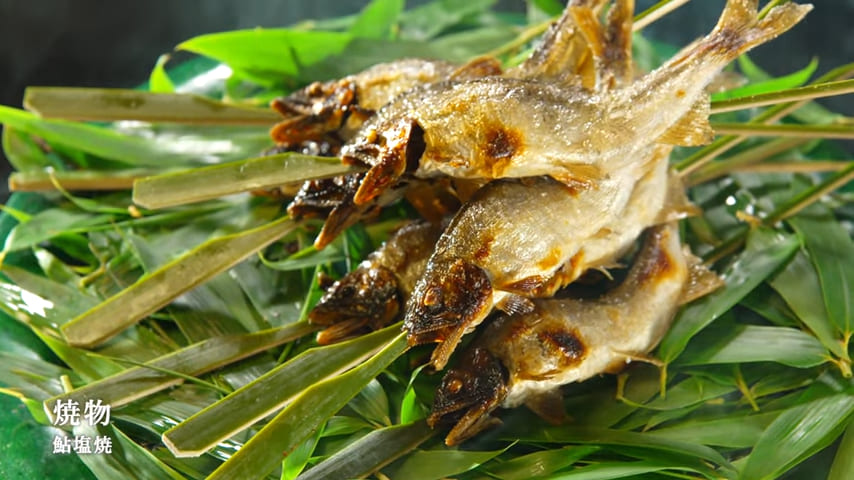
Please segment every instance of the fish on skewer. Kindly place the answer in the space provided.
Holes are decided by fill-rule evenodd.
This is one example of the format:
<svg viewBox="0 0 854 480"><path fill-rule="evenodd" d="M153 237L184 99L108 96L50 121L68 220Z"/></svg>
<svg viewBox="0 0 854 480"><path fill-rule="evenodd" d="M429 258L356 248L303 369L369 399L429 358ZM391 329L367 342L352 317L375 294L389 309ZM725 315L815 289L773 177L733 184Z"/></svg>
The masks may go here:
<svg viewBox="0 0 854 480"><path fill-rule="evenodd" d="M483 187L459 211L441 236L407 305L404 323L410 345L439 342L430 360L436 370L443 367L463 335L473 330L495 307L507 311L526 310L531 297L549 297L589 269L611 267L645 228L684 210L682 204L665 209L669 191L676 196L682 191L680 187L668 188L668 184L679 181L668 174L668 146L651 147L645 162L602 181L594 189L575 191L549 177L497 180Z"/></svg>
<svg viewBox="0 0 854 480"><path fill-rule="evenodd" d="M618 287L595 299L536 299L530 312L513 315L502 315L487 326L462 356L457 365L446 373L437 392L428 422L432 426L453 424L446 438L447 445L455 445L499 422L489 415L499 406L509 408L525 404L548 419L560 418L562 412L548 411L560 386L604 373L618 372L633 360L643 360L658 343L668 328L680 304L705 294L721 285L720 279L700 265L698 260L681 246L676 222L672 222L651 229L626 278Z"/></svg>
<svg viewBox="0 0 854 480"><path fill-rule="evenodd" d="M746 51L778 36L799 22L813 6L788 3L771 8L760 20L757 0L729 0L713 32L690 45L659 68L628 85L614 89L605 69L596 73L601 82L592 89L557 84L532 77L491 76L463 81L443 81L409 89L379 110L342 149L342 161L370 168L352 199L355 206L371 202L405 176L430 177L444 175L473 178L525 177L546 174L573 188L588 188L626 166L652 142L691 146L709 142L713 134L708 122L709 102L705 88L726 65ZM605 28L585 27L580 30L588 41L601 42ZM576 20L595 16L572 2L568 7ZM607 47L593 42L592 50L603 55ZM614 71L616 66L600 60L600 65Z"/></svg>

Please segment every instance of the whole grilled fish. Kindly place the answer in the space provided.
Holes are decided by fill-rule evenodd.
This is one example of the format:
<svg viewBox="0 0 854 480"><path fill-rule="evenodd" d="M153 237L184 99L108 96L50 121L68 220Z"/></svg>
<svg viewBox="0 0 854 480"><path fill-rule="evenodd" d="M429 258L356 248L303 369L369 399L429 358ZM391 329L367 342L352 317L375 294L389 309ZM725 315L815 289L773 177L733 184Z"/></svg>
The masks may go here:
<svg viewBox="0 0 854 480"><path fill-rule="evenodd" d="M742 53L781 34L800 21L812 6L787 3L773 8L759 20L756 0L729 0L718 23L710 34L687 47L659 68L627 86L606 91L609 81L593 90L529 78L493 76L462 81L443 81L410 89L379 110L342 150L343 161L371 168L353 198L355 205L368 203L406 174L424 177L443 175L476 178L526 177L545 174L571 186L589 186L623 168L636 157L636 153L654 142L685 145L707 143L713 134L708 122L708 96L704 89L723 68Z"/></svg>
<svg viewBox="0 0 854 480"><path fill-rule="evenodd" d="M542 399L553 394L561 385L582 381L596 375L616 372L633 360L641 359L656 346L666 331L680 304L685 299L693 278L691 270L696 261L681 245L676 222L651 229L626 278L618 287L596 299L536 299L531 313L501 316L488 325L463 355L460 362L445 375L437 392L428 422L433 426L448 423L454 424L445 442L451 445L461 442L496 422L488 414L499 406L513 407L526 403L538 411ZM707 287L703 294L720 285L719 278L700 267L694 267ZM686 298L696 298L695 292Z"/></svg>
<svg viewBox="0 0 854 480"><path fill-rule="evenodd" d="M459 211L441 236L407 305L404 324L411 344L440 342L431 359L435 368L441 369L463 335L472 330L497 306L505 310L525 309L526 298L551 296L555 291L574 280L589 268L604 268L612 265L643 229L659 221L668 191L668 146L650 147L643 163L639 162L589 189L574 190L550 177L497 180L481 188Z"/></svg>

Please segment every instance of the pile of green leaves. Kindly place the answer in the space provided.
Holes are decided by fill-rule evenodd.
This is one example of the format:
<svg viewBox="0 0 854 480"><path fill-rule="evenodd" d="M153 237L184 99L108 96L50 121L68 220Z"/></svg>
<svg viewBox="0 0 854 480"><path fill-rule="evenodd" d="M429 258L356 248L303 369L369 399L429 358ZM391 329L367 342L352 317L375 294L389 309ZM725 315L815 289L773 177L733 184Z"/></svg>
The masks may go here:
<svg viewBox="0 0 854 480"><path fill-rule="evenodd" d="M528 16L493 13L490 0L438 1L404 12L402 0L374 0L357 16L278 29L229 32L192 38L178 47L206 57L166 70L159 60L144 91L30 89L25 100L30 112L0 106L4 150L16 170L11 181L18 190L53 190L13 195L0 224L4 238L0 306L6 313L0 324L0 385L39 424L26 431L41 438L30 466L7 463L5 477L77 478L88 474L74 458L48 454L52 435L109 435L113 442L113 454L78 456L96 478L383 478L421 480L446 478L553 479L668 478L775 479L798 466L811 477L854 478L854 383L851 378L851 336L854 329L854 205L850 188L834 192L852 179L852 163L841 149L817 137L852 135L843 118L793 95L812 78L816 65L773 80L745 58L739 64L750 85L717 97L713 107L722 112L747 96L773 94L777 106L717 114L712 121L734 133L703 149L682 149L673 156L703 214L684 222L684 238L722 274L726 287L683 308L656 353L664 368L635 364L623 374L567 386L566 405L573 422L551 427L524 409L500 412L504 424L455 449L423 422L440 376L420 371L428 349L407 350L399 325L337 345L318 347L304 316L319 296L316 274L344 275L412 212L404 205L391 206L376 223L355 226L320 253L311 246L317 225L291 221L276 198L234 193L350 171L333 160L290 154L253 158L272 145L266 130L277 117L262 107L272 98L312 81L341 77L377 63L404 57L440 58L456 62L493 52L510 64L524 57L531 38L563 7L556 0L531 0ZM100 400L112 406L112 423L102 427L52 428L51 410L58 400ZM635 58L648 69L672 50L637 37ZM830 84L854 73L854 66L844 66L813 82L813 90L850 92L851 84ZM809 134L794 136L780 129L748 137L784 115L786 129ZM774 172L748 171L759 160ZM83 195L65 189L106 191Z"/></svg>

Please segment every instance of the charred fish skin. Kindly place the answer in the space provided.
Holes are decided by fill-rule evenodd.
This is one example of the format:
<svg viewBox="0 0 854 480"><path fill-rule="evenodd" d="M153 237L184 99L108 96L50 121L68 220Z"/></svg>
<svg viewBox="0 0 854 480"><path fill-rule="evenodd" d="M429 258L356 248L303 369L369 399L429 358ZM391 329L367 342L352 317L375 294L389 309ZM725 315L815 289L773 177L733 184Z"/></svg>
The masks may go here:
<svg viewBox="0 0 854 480"><path fill-rule="evenodd" d="M413 289L415 282L424 270L428 258L441 232L441 227L424 221L416 221L401 227L379 248L368 256L358 267L336 282L328 289L309 314L310 323L328 327L318 334L318 344L330 344L360 333L378 330L393 322L402 304L407 300Z"/></svg>
<svg viewBox="0 0 854 480"><path fill-rule="evenodd" d="M514 407L555 391L560 386L616 370L632 360L643 356L655 347L675 315L689 280L689 257L680 244L677 225L673 222L652 229L622 285L596 299L535 299L533 312L516 315L503 315L492 322L462 355L459 364L447 372L436 394L433 410L428 420L431 425L456 424L446 438L447 445L455 445L477 433L480 427L496 423L488 418L491 411L498 407ZM503 377L476 378L482 365L500 366ZM490 384L489 390L483 387L484 382Z"/></svg>
<svg viewBox="0 0 854 480"><path fill-rule="evenodd" d="M642 229L654 223L664 202L667 179L667 155L670 147L654 146L644 153L645 159L587 189L576 190L549 177L497 180L481 188L456 215L440 238L412 297L408 303L404 323L411 344L439 342L431 360L435 369L441 369L464 334L474 329L495 306L517 298L548 297L589 268L607 267L631 243Z"/></svg>
<svg viewBox="0 0 854 480"><path fill-rule="evenodd" d="M707 120L708 97L704 90L718 72L744 52L781 34L800 21L812 6L787 3L773 8L759 21L756 0L729 0L718 24L710 34L686 48L670 61L632 84L605 94L600 91L569 87L528 78L488 77L459 82L453 81L439 82L410 90L382 108L342 150L342 160L371 168L353 200L357 204L369 202L406 172L425 177L440 175L482 178L494 178L548 175L569 184L594 182L624 165L624 161L652 141L675 144L699 144L709 142L712 132ZM425 149L415 163L400 153L400 143L408 142L408 135L423 139Z"/></svg>

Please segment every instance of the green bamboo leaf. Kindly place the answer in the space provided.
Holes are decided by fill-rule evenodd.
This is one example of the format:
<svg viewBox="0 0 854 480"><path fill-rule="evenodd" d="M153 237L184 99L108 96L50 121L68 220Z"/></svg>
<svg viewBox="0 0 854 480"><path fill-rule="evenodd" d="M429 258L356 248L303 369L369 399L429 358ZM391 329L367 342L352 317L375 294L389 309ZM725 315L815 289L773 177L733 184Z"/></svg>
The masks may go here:
<svg viewBox="0 0 854 480"><path fill-rule="evenodd" d="M602 480L637 477L647 473L652 473L666 470L689 471L696 471L689 468L675 466L666 462L651 460L643 460L645 461L626 462L622 461L618 462L599 462L593 465L588 466L575 469L567 473L560 474L547 477L550 480Z"/></svg>
<svg viewBox="0 0 854 480"><path fill-rule="evenodd" d="M362 478L376 471L412 450L435 433L427 426L425 421L410 424L393 426L375 430L371 432L345 447L299 476L297 480L341 480L355 478Z"/></svg>
<svg viewBox="0 0 854 480"><path fill-rule="evenodd" d="M331 244L318 252L312 245L284 259L275 261L269 260L262 256L262 260L265 266L280 271L292 271L301 270L344 260L346 258L344 254L336 244Z"/></svg>
<svg viewBox="0 0 854 480"><path fill-rule="evenodd" d="M813 265L803 250L799 250L787 267L776 275L770 284L783 298L789 306L822 344L835 355L844 359L848 354L835 334L835 329L828 316L823 297L819 278Z"/></svg>
<svg viewBox="0 0 854 480"><path fill-rule="evenodd" d="M355 37L372 38L384 38L388 39L392 37L394 31L393 29L403 9L405 1L401 0L373 0L362 10L349 30L350 34Z"/></svg>
<svg viewBox="0 0 854 480"><path fill-rule="evenodd" d="M397 328L391 328L346 342L325 347L310 349L289 361L271 370L259 378L237 390L230 395L211 405L164 433L163 441L176 456L198 456L219 443L285 406L297 395L314 384L353 367L379 348L397 333Z"/></svg>
<svg viewBox="0 0 854 480"><path fill-rule="evenodd" d="M29 135L19 130L8 125L5 125L2 134L2 148L7 160L15 170L20 171L40 170L49 167L59 167L59 163L47 155Z"/></svg>
<svg viewBox="0 0 854 480"><path fill-rule="evenodd" d="M528 2L529 8L529 15L528 13L529 23L533 23L536 21L543 21L549 18L557 16L563 12L564 6L558 0L532 0ZM530 12L532 8L537 10L537 15L534 15Z"/></svg>
<svg viewBox="0 0 854 480"><path fill-rule="evenodd" d="M3 295L2 305L11 310L28 314L28 324L57 328L75 316L97 305L99 300L95 297L77 289L48 279L42 276L11 265L3 265L0 269L14 284L1 283ZM40 319L47 320L43 323Z"/></svg>
<svg viewBox="0 0 854 480"><path fill-rule="evenodd" d="M712 98L712 102L749 96L770 92L776 92L782 90L798 87L804 85L811 77L818 67L818 59L813 58L808 65L802 69L787 75L763 81L753 82L745 86L713 94ZM739 60L743 63L746 60Z"/></svg>
<svg viewBox="0 0 854 480"><path fill-rule="evenodd" d="M662 339L659 349L659 356L667 363L672 362L684 349L693 336L737 303L790 258L799 246L795 237L767 230L758 229L751 232L746 250L740 254L722 276L726 284L725 287L688 305L680 311L671 328Z"/></svg>
<svg viewBox="0 0 854 480"><path fill-rule="evenodd" d="M98 88L56 87L28 87L25 92L24 103L26 109L44 118L53 118L69 120L111 121L126 120L134 120L146 122L168 122L199 125L221 124L232 125L258 125L269 126L281 119L280 115L269 109L247 107L226 103L198 95L179 93L148 92L137 90Z"/></svg>
<svg viewBox="0 0 854 480"><path fill-rule="evenodd" d="M827 350L814 336L795 328L745 325L728 325L721 328L711 328L694 338L685 353L680 356L676 363L682 365L694 365L760 362L770 361L800 368L812 367L826 362L829 358Z"/></svg>
<svg viewBox="0 0 854 480"><path fill-rule="evenodd" d="M248 334L223 336L209 339L180 349L152 360L144 365L130 368L67 393L48 399L45 403L45 411L51 412L55 402L73 400L83 405L87 400L101 400L115 408L181 383L183 378L172 375L169 371L191 376L197 376L238 361L305 335L314 329L302 322L291 326Z"/></svg>
<svg viewBox="0 0 854 480"><path fill-rule="evenodd" d="M600 445L611 445L629 447L637 447L679 455L685 458L706 460L715 464L730 469L731 465L720 453L713 449L693 442L685 442L656 437L652 434L594 427L567 426L536 428L532 425L520 425L517 431L508 429L501 433L500 438L527 442L556 443L562 444L573 443Z"/></svg>
<svg viewBox="0 0 854 480"><path fill-rule="evenodd" d="M49 142L58 144L137 167L168 167L181 163L196 162L199 158L198 154L181 153L169 148L168 144L151 142L143 139L120 134L105 128L59 120L41 119L31 113L0 105L0 122L24 132L43 138Z"/></svg>
<svg viewBox="0 0 854 480"><path fill-rule="evenodd" d="M150 74L148 82L148 90L152 92L167 93L171 93L175 91L175 86L165 69L165 65L170 58L170 54L161 54L158 58Z"/></svg>
<svg viewBox="0 0 854 480"><path fill-rule="evenodd" d="M741 301L742 305L757 313L776 325L792 327L799 325L795 315L778 293L771 288L767 283L762 283Z"/></svg>
<svg viewBox="0 0 854 480"><path fill-rule="evenodd" d="M854 477L854 423L849 423L838 449L835 458L828 476L828 480L846 480Z"/></svg>
<svg viewBox="0 0 854 480"><path fill-rule="evenodd" d="M400 424L407 424L412 423L427 417L427 408L418 398L416 391L413 384L420 373L424 366L415 369L412 373L401 401L400 412Z"/></svg>
<svg viewBox="0 0 854 480"><path fill-rule="evenodd" d="M353 36L348 33L323 31L309 31L290 29L268 29L259 28L250 30L240 30L197 36L178 45L176 49L184 50L209 57L228 65L234 70L254 81L266 86L280 85L285 78L298 78L302 67L312 65L329 56L342 52Z"/></svg>
<svg viewBox="0 0 854 480"><path fill-rule="evenodd" d="M304 470L317 446L318 441L322 435L322 430L318 430L315 435L307 439L285 458L282 465L282 469L281 480L294 480Z"/></svg>
<svg viewBox="0 0 854 480"><path fill-rule="evenodd" d="M557 471L570 466L585 457L600 450L598 446L583 445L579 446L569 446L557 449L545 450L513 458L494 467L489 464L485 467L489 474L503 480L527 480L535 478L543 478Z"/></svg>
<svg viewBox="0 0 854 480"><path fill-rule="evenodd" d="M123 169L121 170L77 170L73 171L33 170L13 172L10 176L8 182L10 191L44 191L55 190L54 180L65 190L74 191L84 190L91 191L131 190L135 180L163 172L151 169Z"/></svg>
<svg viewBox="0 0 854 480"><path fill-rule="evenodd" d="M680 409L712 400L731 393L735 388L731 385L721 383L698 376L694 376L684 380L669 388L666 396L661 396L643 406L644 409L663 410L671 410Z"/></svg>
<svg viewBox="0 0 854 480"><path fill-rule="evenodd" d="M70 344L81 346L93 346L111 337L167 304L188 290L226 270L250 255L293 230L297 225L286 217L260 227L243 232L212 239L142 278L133 285L62 326L63 333Z"/></svg>
<svg viewBox="0 0 854 480"><path fill-rule="evenodd" d="M854 330L854 243L850 235L834 217L830 211L822 207L816 206L805 214L791 218L789 222L797 232L808 252L817 272L827 313L838 331L844 338L848 338Z"/></svg>
<svg viewBox="0 0 854 480"><path fill-rule="evenodd" d="M0 351L0 360L4 366L0 371L0 383L6 387L0 391L1 393L13 396L23 401L28 400L38 403L63 391L63 386L60 377L67 376L73 380L79 380L78 376L71 370L57 365L32 354L17 354L6 351ZM45 424L49 423L42 408L38 408L33 418L45 420Z"/></svg>
<svg viewBox="0 0 854 480"><path fill-rule="evenodd" d="M349 435L364 430L369 430L372 428L370 424L359 418L348 416L334 416L329 419L324 428L323 433L325 437L330 437L340 435Z"/></svg>
<svg viewBox="0 0 854 480"><path fill-rule="evenodd" d="M750 415L740 415L727 417L697 420L687 420L674 425L649 431L647 433L656 437L685 442L694 442L706 445L728 448L750 448L755 444L768 426L781 412L774 411Z"/></svg>
<svg viewBox="0 0 854 480"><path fill-rule="evenodd" d="M468 451L452 449L426 450L417 451L404 458L401 463L392 468L389 472L389 478L398 478L410 480L438 480L466 472L476 468L503 453L507 449L491 451Z"/></svg>
<svg viewBox="0 0 854 480"><path fill-rule="evenodd" d="M79 232L95 226L108 225L114 220L115 216L111 214L94 214L90 212L81 211L71 206L63 206L44 210L34 215L26 222L19 224L10 232L5 241L3 252L11 252L31 247L62 234L66 232Z"/></svg>
<svg viewBox="0 0 854 480"><path fill-rule="evenodd" d="M849 380L840 391L822 394L784 412L772 423L759 439L741 471L740 478L752 480L762 480L775 478L834 441L847 426L854 411L854 387ZM804 394L809 397L809 391Z"/></svg>
<svg viewBox="0 0 854 480"><path fill-rule="evenodd" d="M89 437L93 450L96 437L108 438L111 446L111 454L84 454L78 456L94 474L97 478L104 479L131 478L141 480L184 480L183 476L159 460L146 449L135 442L113 425L101 430L82 422L80 426L74 427L74 436Z"/></svg>
<svg viewBox="0 0 854 480"><path fill-rule="evenodd" d="M391 426L388 397L382 385L374 378L347 404L357 413L370 422L376 425L387 426Z"/></svg>
<svg viewBox="0 0 854 480"><path fill-rule="evenodd" d="M287 454L319 427L330 417L343 406L372 379L376 377L383 369L407 349L405 334L401 333L378 353L358 367L338 376L315 383L304 391L208 478L212 480L230 478L256 478L267 474L279 464L283 452Z"/></svg>
<svg viewBox="0 0 854 480"><path fill-rule="evenodd" d="M465 20L478 14L486 12L495 4L497 0L472 0L463 2L452 0L433 0L433 1L404 12L401 19L401 35L408 39L425 40L435 37L441 33L456 26Z"/></svg>
<svg viewBox="0 0 854 480"><path fill-rule="evenodd" d="M361 169L343 165L338 158L317 157L291 152L181 171L137 180L134 184L133 199L135 203L147 208L156 209L198 202L247 191L272 188L285 184L358 172Z"/></svg>

